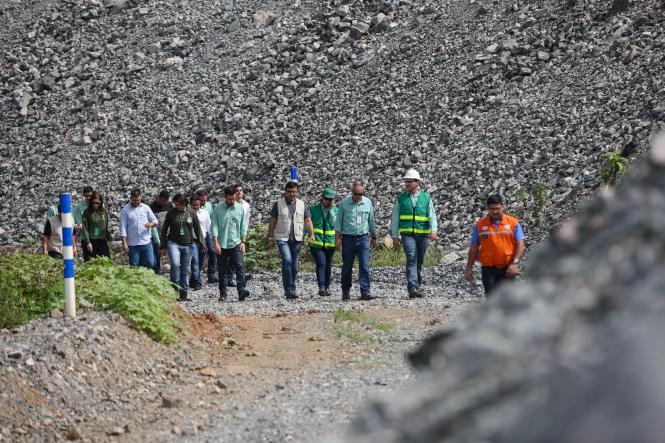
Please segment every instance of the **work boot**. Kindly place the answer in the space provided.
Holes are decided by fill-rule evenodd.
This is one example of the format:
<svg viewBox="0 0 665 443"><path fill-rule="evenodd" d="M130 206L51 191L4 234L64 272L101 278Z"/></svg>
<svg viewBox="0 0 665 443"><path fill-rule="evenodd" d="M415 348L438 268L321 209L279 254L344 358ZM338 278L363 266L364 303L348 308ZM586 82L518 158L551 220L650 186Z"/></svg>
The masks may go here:
<svg viewBox="0 0 665 443"><path fill-rule="evenodd" d="M327 295L325 289L321 288L318 291L318 296L323 297L325 297Z"/></svg>
<svg viewBox="0 0 665 443"><path fill-rule="evenodd" d="M368 293L364 293L366 294L361 294L360 300L365 301L367 301L375 299L376 297L373 296Z"/></svg>
<svg viewBox="0 0 665 443"><path fill-rule="evenodd" d="M416 292L416 297L421 298L425 297L424 296L424 294L423 290L419 289Z"/></svg>
<svg viewBox="0 0 665 443"><path fill-rule="evenodd" d="M325 296L327 297L331 296L331 294L329 290L327 289L325 289Z"/></svg>
<svg viewBox="0 0 665 443"><path fill-rule="evenodd" d="M295 299L299 298L298 297L295 292L291 293L286 293L286 299L290 300Z"/></svg>
<svg viewBox="0 0 665 443"><path fill-rule="evenodd" d="M202 287L200 283L198 283L193 286L193 291L196 291L201 290Z"/></svg>
<svg viewBox="0 0 665 443"><path fill-rule="evenodd" d="M408 290L408 295L410 299L416 298L418 296L417 294L417 290L414 288L412 288Z"/></svg>
<svg viewBox="0 0 665 443"><path fill-rule="evenodd" d="M343 292L342 295L342 300L344 301L348 301L350 300L350 296L349 292Z"/></svg>
<svg viewBox="0 0 665 443"><path fill-rule="evenodd" d="M219 295L218 301L222 302L226 301L227 297L227 294L220 294L220 297Z"/></svg>
<svg viewBox="0 0 665 443"><path fill-rule="evenodd" d="M229 287L234 287L238 286L235 284L237 283L233 281L229 281L227 285Z"/></svg>
<svg viewBox="0 0 665 443"><path fill-rule="evenodd" d="M217 277L213 275L212 276L208 276L207 281L209 284L218 283L219 281Z"/></svg>
<svg viewBox="0 0 665 443"><path fill-rule="evenodd" d="M192 300L188 298L187 292L181 292L179 297L179 301L190 301Z"/></svg>
<svg viewBox="0 0 665 443"><path fill-rule="evenodd" d="M239 291L238 296L238 300L241 301L245 300L250 294L249 290L243 289Z"/></svg>

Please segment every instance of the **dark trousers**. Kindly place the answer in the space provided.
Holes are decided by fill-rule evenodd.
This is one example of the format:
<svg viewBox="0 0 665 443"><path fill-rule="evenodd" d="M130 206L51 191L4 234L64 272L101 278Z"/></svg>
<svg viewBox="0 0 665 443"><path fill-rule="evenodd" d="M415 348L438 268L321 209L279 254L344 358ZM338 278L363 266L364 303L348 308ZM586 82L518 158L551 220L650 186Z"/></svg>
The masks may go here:
<svg viewBox="0 0 665 443"><path fill-rule="evenodd" d="M328 290L330 285L333 257L335 250L328 248L320 248L310 247L310 251L316 263L316 275L319 289L323 289Z"/></svg>
<svg viewBox="0 0 665 443"><path fill-rule="evenodd" d="M93 251L91 253L87 251L87 245L82 240L82 247L85 251L84 256L84 260L87 261L93 258L100 257L110 257L110 253L107 240L105 239L93 239L89 242L92 244Z"/></svg>
<svg viewBox="0 0 665 443"><path fill-rule="evenodd" d="M498 284L498 283L506 278L506 273L507 267L501 268L491 267L487 267L483 266L481 270L482 280L483 285L486 296L490 294Z"/></svg>
<svg viewBox="0 0 665 443"><path fill-rule="evenodd" d="M88 261L92 258L92 254L88 252L86 242L81 237L80 241L80 245L82 252L83 250L83 255L84 261ZM79 233L76 235L80 235L80 231Z"/></svg>
<svg viewBox="0 0 665 443"><path fill-rule="evenodd" d="M160 273L161 267L161 263L160 244L156 243L155 241L151 241L153 252L154 258L153 269L155 273L159 275Z"/></svg>
<svg viewBox="0 0 665 443"><path fill-rule="evenodd" d="M370 240L368 234L358 235L350 235L342 234L342 255L343 261L341 277L341 288L343 294L348 294L352 285L352 275L354 262L357 256L359 263L359 283L361 296L370 295L371 276L369 263L370 259Z"/></svg>
<svg viewBox="0 0 665 443"><path fill-rule="evenodd" d="M236 275L236 288L239 294L244 290L245 284L244 262L244 258L243 254L240 250L240 245L238 245L231 249L221 249L221 253L217 258L220 296L225 297L227 296L228 288L228 281L226 275L231 264L233 265Z"/></svg>
<svg viewBox="0 0 665 443"><path fill-rule="evenodd" d="M207 270L207 275L209 279L214 277L216 271L218 267L218 256L214 251L212 238L210 234L206 234L206 239L205 237L206 244L208 261ZM203 258L201 261L201 267L203 262Z"/></svg>

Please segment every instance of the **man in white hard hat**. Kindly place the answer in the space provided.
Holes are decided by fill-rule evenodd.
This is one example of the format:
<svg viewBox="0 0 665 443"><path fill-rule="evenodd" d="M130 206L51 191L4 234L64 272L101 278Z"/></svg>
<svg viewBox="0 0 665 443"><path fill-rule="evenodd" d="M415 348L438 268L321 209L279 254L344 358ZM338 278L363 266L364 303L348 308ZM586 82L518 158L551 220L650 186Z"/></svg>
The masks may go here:
<svg viewBox="0 0 665 443"><path fill-rule="evenodd" d="M406 277L408 294L410 298L423 298L423 293L421 289L422 277L422 267L429 241L438 239L437 228L437 219L433 203L429 193L420 190L421 176L415 169L408 169L403 177L405 192L400 193L397 197L392 216L391 227L391 234L394 246L402 244L406 257Z"/></svg>

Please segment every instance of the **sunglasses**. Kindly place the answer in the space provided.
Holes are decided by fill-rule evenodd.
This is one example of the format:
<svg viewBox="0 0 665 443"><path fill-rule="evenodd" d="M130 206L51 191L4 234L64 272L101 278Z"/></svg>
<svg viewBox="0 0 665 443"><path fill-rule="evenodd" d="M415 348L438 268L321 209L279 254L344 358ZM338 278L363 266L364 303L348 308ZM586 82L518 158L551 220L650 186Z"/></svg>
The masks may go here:
<svg viewBox="0 0 665 443"><path fill-rule="evenodd" d="M331 201L334 199L330 198L323 197L322 196L323 200L327 201Z"/></svg>
<svg viewBox="0 0 665 443"><path fill-rule="evenodd" d="M92 201L91 204L94 205L98 205L102 203L99 201Z"/></svg>

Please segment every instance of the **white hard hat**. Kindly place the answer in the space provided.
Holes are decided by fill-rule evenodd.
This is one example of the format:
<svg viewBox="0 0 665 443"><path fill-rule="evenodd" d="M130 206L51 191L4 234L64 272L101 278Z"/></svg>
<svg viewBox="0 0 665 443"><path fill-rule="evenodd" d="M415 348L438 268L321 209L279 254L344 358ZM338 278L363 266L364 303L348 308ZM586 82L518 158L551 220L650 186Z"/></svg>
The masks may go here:
<svg viewBox="0 0 665 443"><path fill-rule="evenodd" d="M408 169L404 175L402 180L407 180L409 179L421 181L420 174L414 169Z"/></svg>

